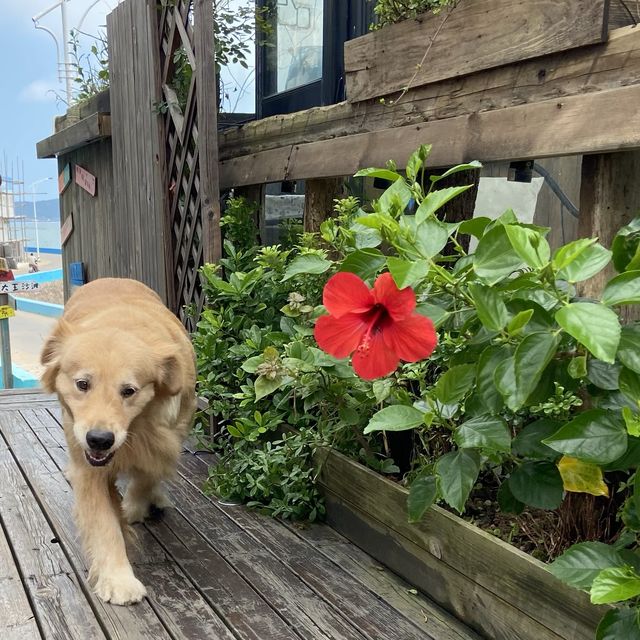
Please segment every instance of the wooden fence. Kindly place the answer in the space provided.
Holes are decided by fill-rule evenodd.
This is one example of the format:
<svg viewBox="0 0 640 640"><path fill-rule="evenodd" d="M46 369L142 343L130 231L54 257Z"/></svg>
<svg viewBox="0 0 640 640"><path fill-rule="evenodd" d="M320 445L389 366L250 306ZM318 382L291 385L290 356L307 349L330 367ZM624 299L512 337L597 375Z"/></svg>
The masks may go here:
<svg viewBox="0 0 640 640"><path fill-rule="evenodd" d="M600 234L605 244L613 228L606 203L614 200L621 213L614 222L617 226L640 211L640 190L635 160L640 141L640 28L619 26L636 21L632 11L621 11L617 0L532 0L525 5L519 0L463 0L450 14L431 16L357 39L346 46L348 100L340 104L262 120L221 132L217 141L211 15L204 0L165 2L158 13L152 0L126 0L109 19L113 64L112 109L114 189L120 211L114 216L120 258L132 276L166 285L165 296L187 324L184 305L202 306L202 297L197 272L199 265L220 256L217 168L221 189L243 190L260 200L266 183L303 179L315 196L308 199L325 207L336 187L336 177L349 176L363 166L382 166L393 158L400 168L419 143L433 143L432 166L442 167L474 159L503 168L510 160L537 160L576 156L576 160L560 163L581 218L567 222L582 235ZM175 52L185 53L193 72L183 108L172 94ZM308 204L304 214L317 225L328 211L316 211ZM153 100L169 105L163 117L153 115ZM440 46L448 50L457 43L462 47L456 55L436 54ZM145 73L156 82L145 84L138 76ZM398 80L396 67L401 63L404 75ZM549 192L541 199L558 204ZM556 159L545 166L561 167ZM160 269L165 276L145 270ZM145 49L153 54L143 61ZM147 240L152 249L140 248Z"/></svg>

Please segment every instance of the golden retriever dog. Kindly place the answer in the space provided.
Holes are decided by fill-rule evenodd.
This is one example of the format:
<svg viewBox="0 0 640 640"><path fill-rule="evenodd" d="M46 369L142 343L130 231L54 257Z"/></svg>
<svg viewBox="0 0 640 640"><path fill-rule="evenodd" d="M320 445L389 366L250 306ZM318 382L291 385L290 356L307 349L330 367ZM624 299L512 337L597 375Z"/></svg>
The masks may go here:
<svg viewBox="0 0 640 640"><path fill-rule="evenodd" d="M41 361L45 368L42 378L44 390L57 393L63 412L63 424L70 457L68 476L74 492L76 522L90 566L89 578L98 596L105 601L121 605L138 602L146 595L146 588L135 576L126 553L125 538L128 524L144 520L156 507L161 509L168 505L160 483L173 474L195 410L195 358L190 339L180 322L148 287L134 280L106 278L81 286L69 299L63 315L43 347ZM128 483L122 501L116 486L118 476L126 476Z"/></svg>

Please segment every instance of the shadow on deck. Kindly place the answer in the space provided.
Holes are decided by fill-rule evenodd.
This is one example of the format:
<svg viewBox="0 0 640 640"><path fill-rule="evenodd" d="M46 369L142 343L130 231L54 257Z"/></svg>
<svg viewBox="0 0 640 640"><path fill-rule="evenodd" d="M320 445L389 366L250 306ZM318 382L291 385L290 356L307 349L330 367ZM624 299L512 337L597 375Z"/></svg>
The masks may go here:
<svg viewBox="0 0 640 640"><path fill-rule="evenodd" d="M199 489L207 474L206 454L183 453L178 476L167 488L175 508L167 510L163 520L136 526L140 546L129 551L136 573L148 588L149 596L137 606L119 607L105 604L93 595L86 579L86 569L71 519L73 495L63 473L67 458L58 405L52 397L32 392L4 392L0 394L0 634L1 640L50 638L58 640L137 639L368 640L470 640L478 637L420 594L327 526L300 527L266 518L239 506L226 506L204 495Z"/></svg>

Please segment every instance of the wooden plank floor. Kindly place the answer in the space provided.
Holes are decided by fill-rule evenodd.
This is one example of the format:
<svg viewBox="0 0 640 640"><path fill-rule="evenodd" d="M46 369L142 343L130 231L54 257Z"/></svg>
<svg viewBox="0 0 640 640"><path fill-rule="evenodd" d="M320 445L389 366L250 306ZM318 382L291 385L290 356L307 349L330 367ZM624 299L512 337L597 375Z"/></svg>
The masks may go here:
<svg viewBox="0 0 640 640"><path fill-rule="evenodd" d="M175 507L167 510L162 520L137 526L138 545L129 551L138 577L146 584L150 595L132 608L107 605L94 596L86 580L87 571L71 517L73 495L64 474L67 457L58 406L52 397L32 392L1 392L0 397L0 639L34 640L43 638L61 640L135 639L281 640L470 640L478 637L330 528L320 525L305 527L282 523L237 506L224 505L204 495L199 489L207 473L207 454L184 450L177 478L167 486Z"/></svg>

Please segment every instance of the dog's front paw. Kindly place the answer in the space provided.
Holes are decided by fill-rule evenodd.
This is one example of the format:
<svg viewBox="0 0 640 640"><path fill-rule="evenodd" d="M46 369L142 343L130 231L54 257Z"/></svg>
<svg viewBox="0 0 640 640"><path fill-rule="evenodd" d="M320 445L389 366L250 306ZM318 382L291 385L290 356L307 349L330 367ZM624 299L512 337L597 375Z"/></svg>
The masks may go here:
<svg viewBox="0 0 640 640"><path fill-rule="evenodd" d="M141 500L137 501L130 499L125 495L122 505L122 508L125 519L128 524L143 522L150 514L151 503L147 500Z"/></svg>
<svg viewBox="0 0 640 640"><path fill-rule="evenodd" d="M96 594L103 600L111 603L115 605L127 605L139 602L146 596L146 588L133 574L131 570L112 573L100 576L97 581L95 587Z"/></svg>

